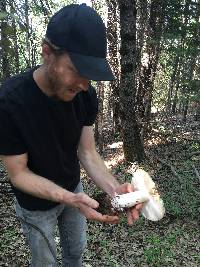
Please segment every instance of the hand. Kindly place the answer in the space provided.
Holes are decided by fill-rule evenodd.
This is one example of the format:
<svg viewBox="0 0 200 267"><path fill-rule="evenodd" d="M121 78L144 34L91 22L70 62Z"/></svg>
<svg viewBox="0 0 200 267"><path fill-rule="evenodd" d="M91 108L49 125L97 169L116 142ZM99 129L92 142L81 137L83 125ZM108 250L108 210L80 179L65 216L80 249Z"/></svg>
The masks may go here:
<svg viewBox="0 0 200 267"><path fill-rule="evenodd" d="M87 219L97 221L104 223L116 224L119 222L119 218L120 217L116 216L103 215L95 210L97 207L98 209L99 204L97 201L89 197L87 194L83 193L76 193L78 194L74 194L74 197L72 205L78 208L80 211Z"/></svg>
<svg viewBox="0 0 200 267"><path fill-rule="evenodd" d="M133 225L134 222L139 219L140 211L142 208L142 204L138 204L133 207L126 209L127 216L127 220L129 225ZM134 190L133 186L129 183L125 183L123 184L118 187L117 186L116 193L119 194L123 194L133 192Z"/></svg>

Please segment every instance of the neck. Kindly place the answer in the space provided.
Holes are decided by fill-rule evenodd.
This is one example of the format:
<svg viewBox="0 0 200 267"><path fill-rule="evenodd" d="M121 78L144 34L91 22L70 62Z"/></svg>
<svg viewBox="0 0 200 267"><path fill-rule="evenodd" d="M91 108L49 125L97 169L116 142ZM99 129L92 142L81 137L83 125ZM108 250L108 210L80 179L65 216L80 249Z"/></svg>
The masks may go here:
<svg viewBox="0 0 200 267"><path fill-rule="evenodd" d="M46 66L42 65L40 67L33 72L33 78L39 88L42 92L48 96L52 96L52 91L51 91L49 83L47 77L45 67Z"/></svg>

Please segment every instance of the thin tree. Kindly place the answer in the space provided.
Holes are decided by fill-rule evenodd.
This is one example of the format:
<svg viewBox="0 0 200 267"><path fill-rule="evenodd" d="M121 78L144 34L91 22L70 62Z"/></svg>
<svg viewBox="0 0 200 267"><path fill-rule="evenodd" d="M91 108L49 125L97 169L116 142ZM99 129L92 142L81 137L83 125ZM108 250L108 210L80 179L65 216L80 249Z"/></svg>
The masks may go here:
<svg viewBox="0 0 200 267"><path fill-rule="evenodd" d="M10 43L8 32L8 29L10 29L10 27L8 23L8 16L5 16L0 22L0 32L1 50L1 56L2 72L1 79L3 80L7 78L11 75L10 68L11 70L9 58L9 53L8 51ZM3 0L0 0L0 10L5 14L7 13L6 4L7 3Z"/></svg>
<svg viewBox="0 0 200 267"><path fill-rule="evenodd" d="M108 14L107 31L108 43L108 47L109 61L115 77L114 81L110 82L109 87L109 100L110 110L112 110L113 116L113 133L120 132L120 128L119 107L119 86L120 64L118 55L119 53L119 48L118 43L119 37L118 30L119 18L117 2L114 0L107 0Z"/></svg>
<svg viewBox="0 0 200 267"><path fill-rule="evenodd" d="M120 50L121 58L121 68L120 91L120 115L122 128L123 146L124 151L125 159L132 162L137 160L138 161L142 161L145 155L144 150L143 144L140 135L140 131L136 117L135 106L135 101L136 91L135 82L136 60L136 4L135 0L119 0L118 2L120 14L120 26L121 46Z"/></svg>
<svg viewBox="0 0 200 267"><path fill-rule="evenodd" d="M143 121L143 134L145 137L149 124L150 118L153 93L154 83L155 78L158 64L159 57L161 52L161 41L164 24L166 0L152 0L150 8L150 15L149 20L146 40L146 44L143 55L143 63L140 70L138 91L137 92L137 103L139 107L139 113Z"/></svg>

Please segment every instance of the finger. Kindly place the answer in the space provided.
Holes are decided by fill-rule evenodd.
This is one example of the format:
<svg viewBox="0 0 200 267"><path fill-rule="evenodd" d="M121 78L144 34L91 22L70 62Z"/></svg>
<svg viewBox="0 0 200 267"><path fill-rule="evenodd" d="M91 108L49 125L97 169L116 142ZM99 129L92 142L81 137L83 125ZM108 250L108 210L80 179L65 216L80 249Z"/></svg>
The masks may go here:
<svg viewBox="0 0 200 267"><path fill-rule="evenodd" d="M102 215L101 222L106 223L116 224L119 223L119 218L120 217L116 216Z"/></svg>
<svg viewBox="0 0 200 267"><path fill-rule="evenodd" d="M135 221L138 219L139 219L140 211L138 210L134 207L135 208L130 209L131 214L134 222Z"/></svg>
<svg viewBox="0 0 200 267"><path fill-rule="evenodd" d="M129 208L126 212L127 216L127 219L128 225L133 225L134 221L134 219L132 215L132 213Z"/></svg>
<svg viewBox="0 0 200 267"><path fill-rule="evenodd" d="M93 220L98 221L104 223L118 223L119 221L119 217L115 215L116 216L107 215L103 215L95 210L93 210Z"/></svg>
<svg viewBox="0 0 200 267"><path fill-rule="evenodd" d="M135 206L134 208L140 212L142 210L143 206L143 204L141 203L136 205Z"/></svg>
<svg viewBox="0 0 200 267"><path fill-rule="evenodd" d="M102 214L98 212L94 209L83 204L80 204L80 211L85 215L87 219L95 221L98 221L104 223L110 223L115 224L119 222L119 217L117 216L102 215Z"/></svg>
<svg viewBox="0 0 200 267"><path fill-rule="evenodd" d="M131 211L129 210L126 211L127 215L127 219L128 225L131 225L129 226L133 225L134 222Z"/></svg>
<svg viewBox="0 0 200 267"><path fill-rule="evenodd" d="M125 183L121 185L120 184L119 189L118 187L116 191L118 194L122 194L132 192L134 191L133 185L129 183Z"/></svg>
<svg viewBox="0 0 200 267"><path fill-rule="evenodd" d="M134 188L132 184L128 183L127 186L127 192L129 193L134 191Z"/></svg>
<svg viewBox="0 0 200 267"><path fill-rule="evenodd" d="M135 207L131 209L127 209L126 214L127 212L127 221L129 225L133 225L134 222L139 219L140 211L138 211Z"/></svg>
<svg viewBox="0 0 200 267"><path fill-rule="evenodd" d="M80 196L79 197L81 202L86 205L90 207L95 209L99 207L99 203L94 199L88 196L88 195L84 193L80 193L76 195Z"/></svg>
<svg viewBox="0 0 200 267"><path fill-rule="evenodd" d="M119 223L119 217L117 216L104 215L100 214L95 214L95 216L93 216L92 220L97 221L104 223L116 224Z"/></svg>
<svg viewBox="0 0 200 267"><path fill-rule="evenodd" d="M86 195L85 200L84 198L83 203L87 204L89 207L90 205L90 207L95 209L99 207L99 203L97 201Z"/></svg>

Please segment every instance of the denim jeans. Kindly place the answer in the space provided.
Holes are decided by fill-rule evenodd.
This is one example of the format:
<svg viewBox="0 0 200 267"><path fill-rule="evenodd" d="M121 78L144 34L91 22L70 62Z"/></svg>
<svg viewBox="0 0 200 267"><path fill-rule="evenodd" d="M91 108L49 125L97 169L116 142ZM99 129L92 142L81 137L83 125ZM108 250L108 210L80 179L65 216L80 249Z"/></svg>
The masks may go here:
<svg viewBox="0 0 200 267"><path fill-rule="evenodd" d="M30 248L32 261L31 262L31 267L57 267L56 254L56 244L54 238L54 234L56 225L58 225L59 232L60 236L60 240L62 251L62 267L82 267L82 256L86 243L86 218L75 208L61 204L49 210L45 211L30 211L23 208L16 202L16 212L21 221L23 232L25 234L28 244ZM82 192L82 185L80 182L74 192Z"/></svg>

